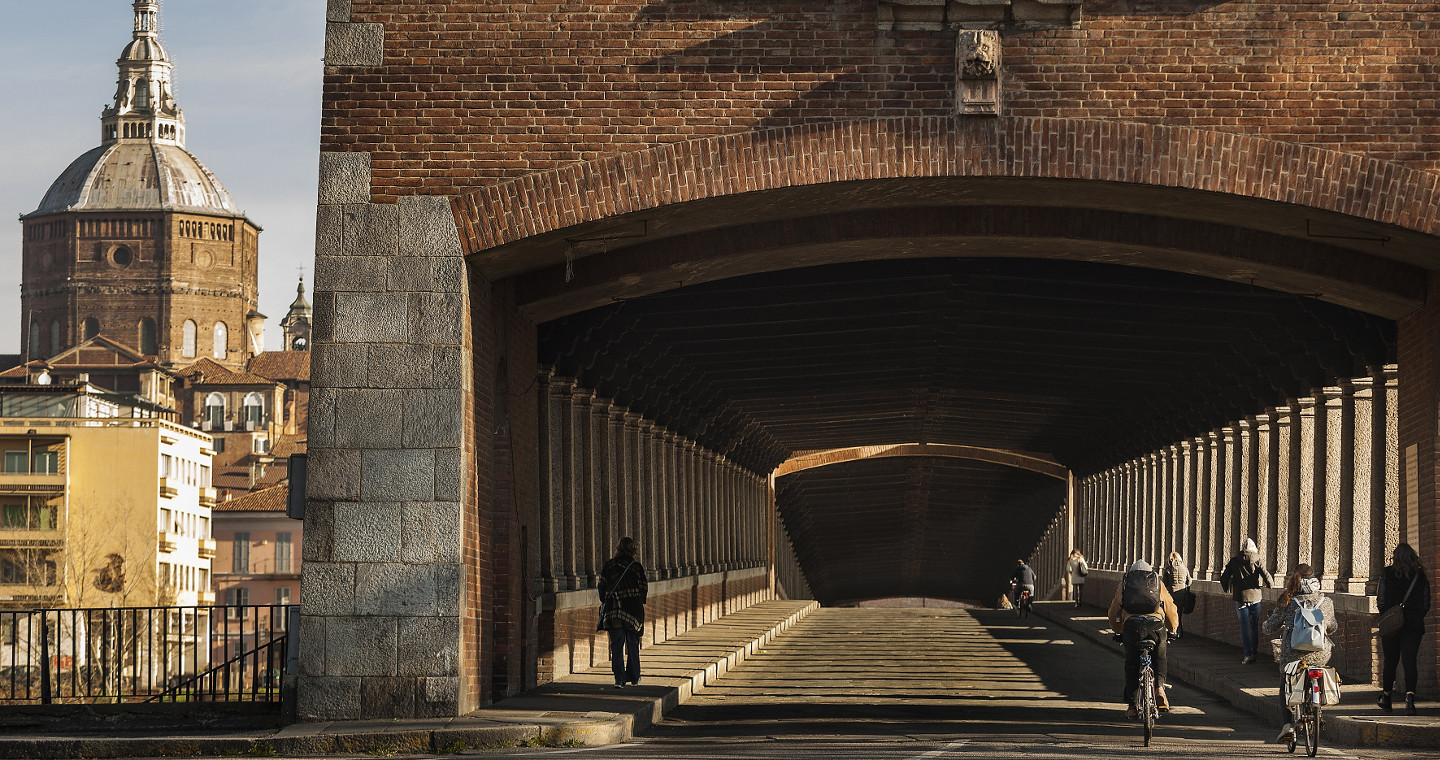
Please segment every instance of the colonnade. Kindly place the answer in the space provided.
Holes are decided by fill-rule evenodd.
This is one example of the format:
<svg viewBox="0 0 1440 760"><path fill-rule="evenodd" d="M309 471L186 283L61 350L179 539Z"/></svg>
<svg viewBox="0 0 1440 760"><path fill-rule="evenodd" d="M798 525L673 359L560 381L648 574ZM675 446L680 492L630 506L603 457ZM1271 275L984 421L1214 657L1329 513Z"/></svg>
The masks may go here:
<svg viewBox="0 0 1440 760"><path fill-rule="evenodd" d="M776 553L775 562L776 591L779 598L796 599L813 599L814 595L800 566L791 539L782 521L777 521Z"/></svg>
<svg viewBox="0 0 1440 760"><path fill-rule="evenodd" d="M1373 593L1373 584L1400 535L1397 367L1388 364L1369 377L1355 378L1159 450L1080 480L1075 494L1078 542L1093 568L1121 571L1137 558L1162 563L1172 549L1181 553L1198 579L1217 580L1227 560L1238 551L1247 537L1254 539L1267 565L1280 576L1299 563L1309 563L1328 591L1359 594Z"/></svg>
<svg viewBox="0 0 1440 760"><path fill-rule="evenodd" d="M640 546L641 559L653 581L764 565L768 562L773 499L767 477L756 474L566 378L544 368L539 377L540 574L544 592L556 592L595 587L598 572L614 552L620 536L633 536Z"/></svg>

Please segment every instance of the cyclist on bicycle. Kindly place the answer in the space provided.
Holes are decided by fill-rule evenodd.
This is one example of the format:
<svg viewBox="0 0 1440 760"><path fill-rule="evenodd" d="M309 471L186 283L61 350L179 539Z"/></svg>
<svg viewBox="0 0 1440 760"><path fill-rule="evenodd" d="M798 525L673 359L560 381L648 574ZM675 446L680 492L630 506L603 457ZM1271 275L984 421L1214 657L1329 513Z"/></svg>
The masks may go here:
<svg viewBox="0 0 1440 760"><path fill-rule="evenodd" d="M1017 560L1017 566L1012 576L1011 582L1012 588L1012 604L1018 605L1021 591L1028 591L1031 599L1034 598L1036 576L1032 568L1028 566L1024 558Z"/></svg>
<svg viewBox="0 0 1440 760"><path fill-rule="evenodd" d="M1127 717L1134 719L1138 716L1133 699L1139 678L1140 666L1139 642L1147 639L1155 643L1151 657L1157 680L1156 701L1159 709L1168 710L1169 706L1164 686L1167 673L1166 647L1168 634L1178 630L1180 617L1175 602L1159 576L1145 560L1137 560L1123 576L1109 607L1109 619L1112 630L1121 635L1125 653L1125 675L1124 700L1127 705Z"/></svg>
<svg viewBox="0 0 1440 760"><path fill-rule="evenodd" d="M1278 607L1263 624L1262 631L1267 634L1280 633L1280 649L1279 658L1282 675L1280 693L1283 715L1281 732L1275 743L1287 743L1294 735L1291 719L1291 709L1286 700L1285 670L1289 664L1303 660L1309 666L1320 667L1328 664L1333 646L1330 636L1338 627L1332 600L1322 594L1320 581L1312 576L1312 568L1307 564L1299 564L1286 580L1282 594L1277 601ZM1301 642L1307 649L1296 651L1294 636L1297 612L1302 609L1321 611L1323 631L1317 642Z"/></svg>

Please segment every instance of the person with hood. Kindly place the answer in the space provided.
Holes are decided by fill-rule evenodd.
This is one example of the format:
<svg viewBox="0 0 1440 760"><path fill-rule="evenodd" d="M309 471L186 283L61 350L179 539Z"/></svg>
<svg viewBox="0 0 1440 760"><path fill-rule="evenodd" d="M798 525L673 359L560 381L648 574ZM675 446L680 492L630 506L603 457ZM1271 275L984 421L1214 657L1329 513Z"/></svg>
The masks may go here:
<svg viewBox="0 0 1440 760"><path fill-rule="evenodd" d="M1180 627L1176 633L1183 632L1183 617L1193 606L1193 602L1188 597L1193 593L1190 588L1192 580L1190 572L1184 562L1182 555L1177 551L1172 551L1161 575L1162 581L1175 601L1180 615Z"/></svg>
<svg viewBox="0 0 1440 760"><path fill-rule="evenodd" d="M1133 696L1138 684L1140 665L1138 644L1143 638L1155 642L1152 659L1157 681L1157 706L1164 711L1169 709L1168 699L1164 686L1167 674L1167 632L1177 632L1179 625L1178 610L1172 597L1150 565L1145 560L1137 560L1130 568L1118 585L1109 607L1109 620L1112 631L1121 635L1125 656L1125 682L1123 698L1127 706L1127 717L1134 720L1138 714L1133 703ZM1146 586L1145 580L1157 597L1154 611L1142 613L1128 610L1123 594L1127 585Z"/></svg>
<svg viewBox="0 0 1440 760"><path fill-rule="evenodd" d="M1293 735L1290 707L1286 702L1285 670L1287 666L1303 659L1308 666L1323 666L1329 663L1333 647L1330 636L1338 627L1332 600L1322 594L1320 581L1312 576L1311 566L1301 563L1287 579L1276 609L1262 625L1265 634L1280 634L1280 650L1279 659L1282 676L1280 691L1283 727L1275 743L1286 743ZM1298 610L1302 608L1319 609L1324 623L1325 633L1323 649L1299 652L1292 648L1292 627Z"/></svg>
<svg viewBox="0 0 1440 760"><path fill-rule="evenodd" d="M1273 575L1261 564L1258 550L1252 538L1247 538L1242 551L1230 560L1223 571L1220 580L1221 590L1231 593L1236 606L1243 654L1243 665L1255 662L1259 638L1262 589L1273 586Z"/></svg>
<svg viewBox="0 0 1440 760"><path fill-rule="evenodd" d="M1382 691L1377 702L1384 712L1392 711L1391 692L1396 679L1397 665L1404 663L1406 689L1405 700L1406 714L1416 715L1415 696L1418 651L1424 631L1424 620L1430 609L1431 595L1429 583L1417 554L1408 543L1399 543L1392 554L1392 564L1384 568L1378 588L1377 599L1380 613L1401 605L1404 623L1394 635L1381 638L1383 654Z"/></svg>
<svg viewBox="0 0 1440 760"><path fill-rule="evenodd" d="M625 537L620 540L616 553L603 567L598 580L598 592L603 605L597 630L608 630L611 665L616 688L622 688L628 683L638 685L641 679L639 653L641 635L643 631L648 585L644 567L639 560L639 549L633 538Z"/></svg>
<svg viewBox="0 0 1440 760"><path fill-rule="evenodd" d="M1088 566L1081 551L1077 547L1072 549L1066 564L1066 569L1071 590L1071 595L1077 609L1080 607L1083 593L1083 589L1088 573Z"/></svg>

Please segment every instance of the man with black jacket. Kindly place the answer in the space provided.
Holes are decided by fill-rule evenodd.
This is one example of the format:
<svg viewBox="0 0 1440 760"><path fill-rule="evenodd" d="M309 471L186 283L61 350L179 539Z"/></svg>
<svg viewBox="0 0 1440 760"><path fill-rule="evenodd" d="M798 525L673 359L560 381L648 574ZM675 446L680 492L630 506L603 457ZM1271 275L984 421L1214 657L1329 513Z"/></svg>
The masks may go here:
<svg viewBox="0 0 1440 760"><path fill-rule="evenodd" d="M1252 538L1247 538L1243 550L1228 562L1220 579L1222 590L1231 593L1237 609L1243 655L1243 664L1253 663L1256 659L1260 630L1260 611L1263 588L1273 587L1273 576L1261 563L1257 547Z"/></svg>

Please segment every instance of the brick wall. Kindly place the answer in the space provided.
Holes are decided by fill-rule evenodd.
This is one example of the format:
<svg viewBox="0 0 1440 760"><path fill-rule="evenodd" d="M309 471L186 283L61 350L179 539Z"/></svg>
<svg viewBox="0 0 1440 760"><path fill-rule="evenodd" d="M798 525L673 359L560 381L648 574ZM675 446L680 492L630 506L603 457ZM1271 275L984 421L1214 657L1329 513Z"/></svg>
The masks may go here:
<svg viewBox="0 0 1440 760"><path fill-rule="evenodd" d="M761 567L651 582L646 608L646 631L642 639L642 647L671 639L695 627L774 596L768 589L768 569ZM539 681L543 683L594 667L608 667L608 634L595 630L599 601L594 588L553 595L550 608L540 615L541 647L539 654Z"/></svg>
<svg viewBox="0 0 1440 760"><path fill-rule="evenodd" d="M419 192L445 195L556 166L690 138L841 120L948 115L953 105L954 31L879 31L875 0L772 2L616 2L597 6L542 2L502 5L478 2L404 3L352 0L348 17L331 19L384 25L383 66L327 67L321 150L373 152L376 202ZM1087 1L1079 29L1007 32L1003 37L1004 110L1013 115L1095 119L1195 127L1333 148L1428 170L1440 169L1440 109L1432 63L1440 52L1433 31L1438 3L1397 0L1385 2L1130 2Z"/></svg>

